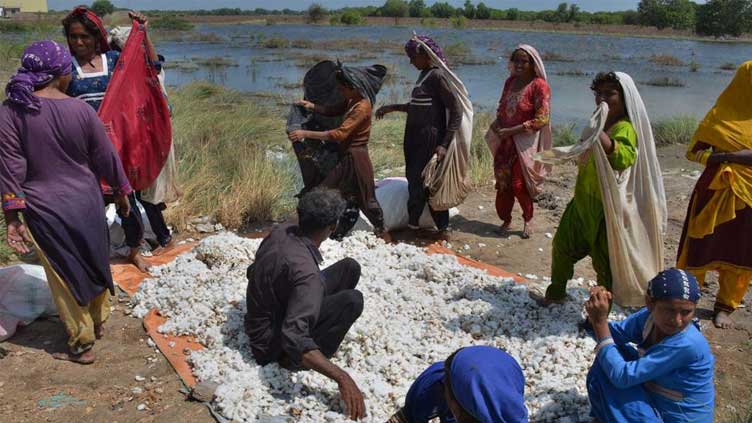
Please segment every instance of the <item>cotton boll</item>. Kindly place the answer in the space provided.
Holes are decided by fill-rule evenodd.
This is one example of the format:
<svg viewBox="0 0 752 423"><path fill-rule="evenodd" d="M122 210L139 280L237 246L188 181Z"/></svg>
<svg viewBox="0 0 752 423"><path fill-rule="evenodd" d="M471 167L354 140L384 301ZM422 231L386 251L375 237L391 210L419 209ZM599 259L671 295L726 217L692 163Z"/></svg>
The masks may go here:
<svg viewBox="0 0 752 423"><path fill-rule="evenodd" d="M460 265L454 256L426 254L421 248L406 244L388 245L370 233L357 232L340 242L326 240L321 247L325 267L350 256L361 264L362 276L357 288L363 292L365 306L362 315L349 332L333 360L351 375L363 392L369 416L364 422L383 422L401 407L411 383L428 365L444 360L457 349L470 345L491 345L504 349L519 361L526 376L526 402L533 422L586 421L588 410L585 378L593 357L594 340L581 335L577 327L590 283L582 279L571 281L568 292L575 300L561 306L542 308L529 299L526 287L507 279L490 276L481 270ZM308 371L292 373L274 364L262 368L255 363L244 330L246 272L261 241L242 238L230 233L222 233L203 240L194 251L154 270L154 278L145 281L133 299L133 314L143 316L153 307L168 319L159 332L192 335L208 348L190 353L189 360L198 379L219 383L215 402L222 414L237 421L250 422L280 418L301 422L346 422L336 384L322 375ZM612 316L623 319L624 313L615 306Z"/></svg>

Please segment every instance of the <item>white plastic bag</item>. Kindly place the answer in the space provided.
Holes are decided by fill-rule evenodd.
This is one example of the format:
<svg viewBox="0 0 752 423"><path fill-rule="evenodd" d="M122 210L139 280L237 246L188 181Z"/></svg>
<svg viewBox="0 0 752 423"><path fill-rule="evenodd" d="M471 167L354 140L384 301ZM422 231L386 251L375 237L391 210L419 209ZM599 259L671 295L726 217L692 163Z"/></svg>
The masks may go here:
<svg viewBox="0 0 752 423"><path fill-rule="evenodd" d="M0 342L8 339L16 332L17 326L29 324L39 317L46 315L53 315L57 314L47 282L45 272L42 266L23 264L0 268Z"/></svg>
<svg viewBox="0 0 752 423"><path fill-rule="evenodd" d="M384 225L386 231L404 229L408 227L409 217L407 208L407 204L409 196L407 179L403 177L390 177L382 180L376 183L376 197L383 211ZM436 227L427 205L419 221L419 226L423 228L431 228ZM364 230L369 231L374 229L363 213L361 211L360 216L352 231ZM457 215L459 211L455 208L449 209L450 218Z"/></svg>

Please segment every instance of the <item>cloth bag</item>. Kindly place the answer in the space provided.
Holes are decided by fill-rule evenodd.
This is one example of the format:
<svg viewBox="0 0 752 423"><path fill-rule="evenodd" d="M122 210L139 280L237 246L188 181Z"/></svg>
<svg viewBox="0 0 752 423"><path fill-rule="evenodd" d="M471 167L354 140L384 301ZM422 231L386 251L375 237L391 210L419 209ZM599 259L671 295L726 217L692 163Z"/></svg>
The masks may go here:
<svg viewBox="0 0 752 423"><path fill-rule="evenodd" d="M133 26L112 78L107 88L103 102L98 114L120 158L129 181L134 190L142 190L148 188L158 177L168 157L172 142L172 132L168 105L161 89L156 70L147 57L146 34L144 26L134 22ZM104 186L106 192L112 190L108 187Z"/></svg>
<svg viewBox="0 0 752 423"><path fill-rule="evenodd" d="M141 199L152 204L169 203L177 201L180 196L180 191L177 185L178 173L178 169L175 156L175 144L171 141L169 152L166 161L155 182L141 193ZM163 68L158 75L160 86L165 97L168 95L165 87L165 72Z"/></svg>
<svg viewBox="0 0 752 423"><path fill-rule="evenodd" d="M433 64L443 69L448 78L449 86L458 98L462 109L462 120L461 125L449 147L443 161L434 155L424 169L422 174L425 186L429 192L429 203L433 209L438 211L447 210L460 204L464 201L471 190L471 183L469 174L470 162L470 150L472 138L473 118L473 107L466 89L463 83L435 53L421 40L416 36L412 37L429 56Z"/></svg>
<svg viewBox="0 0 752 423"><path fill-rule="evenodd" d="M610 264L613 281L612 292L615 302L621 306L632 307L644 306L644 297L648 282L664 268L664 256L663 237L667 222L666 200L661 170L657 157L653 134L644 104L634 83L629 75L617 72L625 97L628 115L638 137L638 151L636 163L630 168L622 172L614 172L599 139L599 135L605 126L608 114L608 106L602 102L593 114L578 143L569 147L557 148L538 154L535 159L552 164L576 158L589 151L594 155L606 221Z"/></svg>

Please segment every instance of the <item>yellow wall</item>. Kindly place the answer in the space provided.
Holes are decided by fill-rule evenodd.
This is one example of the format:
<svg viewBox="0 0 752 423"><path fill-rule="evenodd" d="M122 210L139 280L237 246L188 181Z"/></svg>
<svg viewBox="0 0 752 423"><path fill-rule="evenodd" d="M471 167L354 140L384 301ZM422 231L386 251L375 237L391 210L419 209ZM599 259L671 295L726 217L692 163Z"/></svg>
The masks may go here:
<svg viewBox="0 0 752 423"><path fill-rule="evenodd" d="M41 12L48 13L47 0L0 0L0 7L16 8L20 8L22 12L30 13Z"/></svg>

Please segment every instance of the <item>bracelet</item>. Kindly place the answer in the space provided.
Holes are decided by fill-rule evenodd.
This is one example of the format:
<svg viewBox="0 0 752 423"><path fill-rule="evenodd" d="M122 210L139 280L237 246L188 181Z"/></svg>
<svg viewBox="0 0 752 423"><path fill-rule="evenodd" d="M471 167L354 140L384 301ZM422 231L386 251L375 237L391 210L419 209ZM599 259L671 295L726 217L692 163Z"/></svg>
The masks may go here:
<svg viewBox="0 0 752 423"><path fill-rule="evenodd" d="M607 346L615 343L612 337L608 336L600 340L599 341L595 348L595 354L597 355L601 349L605 348Z"/></svg>

